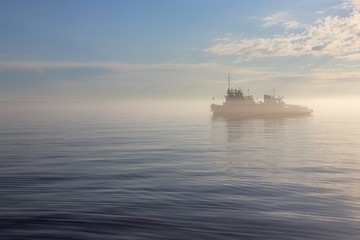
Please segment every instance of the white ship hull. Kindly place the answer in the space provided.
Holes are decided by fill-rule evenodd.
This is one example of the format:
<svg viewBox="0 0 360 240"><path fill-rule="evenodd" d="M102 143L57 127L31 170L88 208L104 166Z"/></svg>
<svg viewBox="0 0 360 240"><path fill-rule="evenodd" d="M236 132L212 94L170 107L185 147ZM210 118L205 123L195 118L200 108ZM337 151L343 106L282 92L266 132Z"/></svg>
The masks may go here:
<svg viewBox="0 0 360 240"><path fill-rule="evenodd" d="M256 104L247 104L219 105L213 104L210 106L214 116L222 116L245 117L265 117L288 116L302 116L311 115L312 110L302 106L294 105L278 105Z"/></svg>

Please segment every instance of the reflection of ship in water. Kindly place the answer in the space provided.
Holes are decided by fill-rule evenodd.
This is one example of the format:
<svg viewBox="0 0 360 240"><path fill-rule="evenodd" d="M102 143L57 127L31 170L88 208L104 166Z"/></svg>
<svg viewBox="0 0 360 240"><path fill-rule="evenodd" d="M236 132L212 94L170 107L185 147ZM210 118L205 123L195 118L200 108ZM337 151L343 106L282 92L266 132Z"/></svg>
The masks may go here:
<svg viewBox="0 0 360 240"><path fill-rule="evenodd" d="M233 117L243 118L250 117L275 117L298 116L303 116L310 115L313 111L305 106L295 105L291 105L287 104L283 101L283 97L275 97L275 92L271 95L264 95L264 101L255 102L252 96L250 95L245 96L241 90L233 89L230 88L230 75L229 73L228 82L228 88L227 93L225 96L226 101L222 105L218 105L213 103L210 107L212 112L214 116Z"/></svg>
<svg viewBox="0 0 360 240"><path fill-rule="evenodd" d="M311 143L313 129L312 128L313 119L308 117L284 118L238 118L212 117L211 122L214 146L216 146L216 152L221 153L226 155L221 163L223 167L231 169L235 168L241 171L246 175L250 171L254 171L263 174L271 174L270 172L282 167L291 165L301 154L304 158L311 157L306 151ZM262 173L263 169L270 170Z"/></svg>
<svg viewBox="0 0 360 240"><path fill-rule="evenodd" d="M217 137L223 136L227 142L234 142L243 141L239 139L246 139L246 142L254 141L254 147L258 141L259 136L266 138L272 136L276 139L281 139L285 128L287 123L292 123L296 122L298 118L283 118L279 117L273 118L234 118L228 117L212 116L212 126L215 133Z"/></svg>

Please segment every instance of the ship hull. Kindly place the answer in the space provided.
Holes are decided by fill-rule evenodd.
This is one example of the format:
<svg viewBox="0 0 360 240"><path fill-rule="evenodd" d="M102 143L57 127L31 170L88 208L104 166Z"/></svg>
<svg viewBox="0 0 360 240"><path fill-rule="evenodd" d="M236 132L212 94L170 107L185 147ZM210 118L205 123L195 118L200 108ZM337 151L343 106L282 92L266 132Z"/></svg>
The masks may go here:
<svg viewBox="0 0 360 240"><path fill-rule="evenodd" d="M271 106L263 104L263 105L258 104L248 105L231 106L221 105L212 104L210 107L212 112L214 116L236 117L238 118L261 117L276 117L299 116L307 116L312 114L312 110L302 106L295 105L291 105Z"/></svg>

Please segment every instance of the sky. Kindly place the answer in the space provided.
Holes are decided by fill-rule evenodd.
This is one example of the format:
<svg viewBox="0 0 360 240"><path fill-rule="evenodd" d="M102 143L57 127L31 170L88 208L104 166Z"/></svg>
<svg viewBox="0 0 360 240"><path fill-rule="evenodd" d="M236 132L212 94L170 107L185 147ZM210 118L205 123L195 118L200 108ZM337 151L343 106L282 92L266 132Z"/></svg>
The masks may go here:
<svg viewBox="0 0 360 240"><path fill-rule="evenodd" d="M2 0L0 10L0 101L53 101L99 99L197 99L222 99L227 87L227 76L231 73L232 87L241 89L259 98L275 89L277 93L286 97L358 97L360 89L360 0L301 0L297 1L279 0L183 0L179 1L149 0L81 0L73 1L51 0Z"/></svg>

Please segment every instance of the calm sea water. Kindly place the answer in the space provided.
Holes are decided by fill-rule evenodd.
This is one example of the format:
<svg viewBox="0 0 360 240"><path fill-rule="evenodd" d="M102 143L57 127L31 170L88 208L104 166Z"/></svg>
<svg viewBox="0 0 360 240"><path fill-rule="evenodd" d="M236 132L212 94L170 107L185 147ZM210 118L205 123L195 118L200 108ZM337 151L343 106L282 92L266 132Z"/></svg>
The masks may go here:
<svg viewBox="0 0 360 240"><path fill-rule="evenodd" d="M139 107L132 109L121 107L121 103L99 107L74 105L64 107L38 104L2 103L0 107L0 239L212 239L360 239L360 111L356 109L349 110L338 106L326 109L317 107L313 117L291 118L231 120L211 117L208 104L187 107L174 104L174 109L170 110L165 107Z"/></svg>

